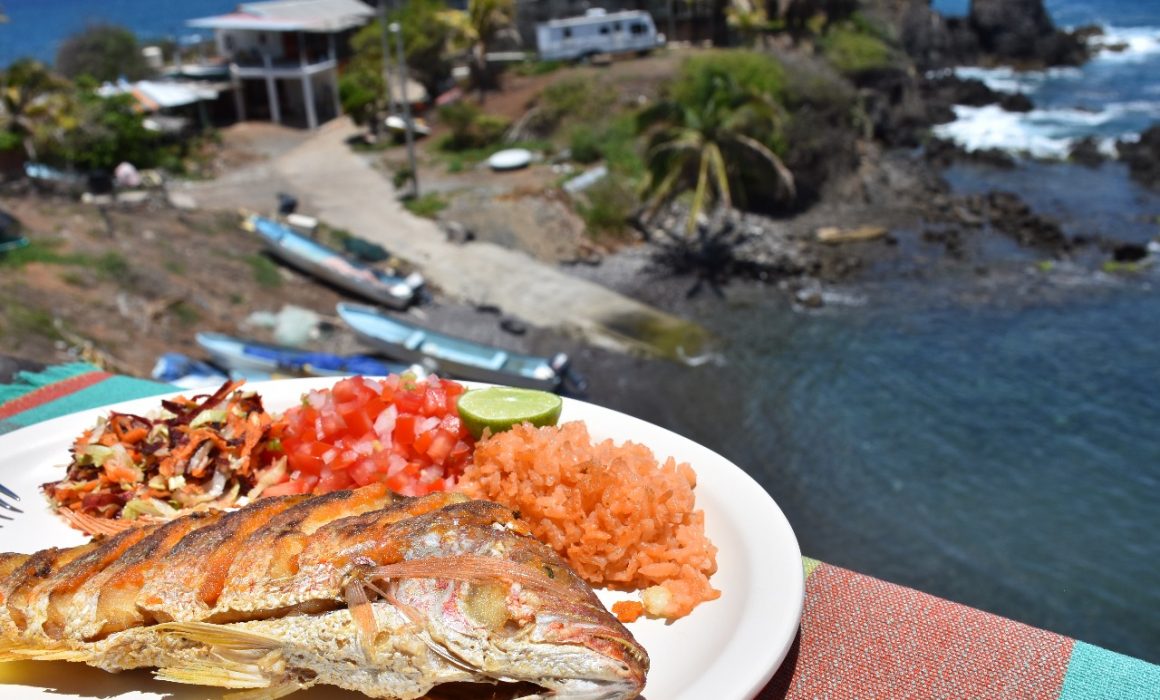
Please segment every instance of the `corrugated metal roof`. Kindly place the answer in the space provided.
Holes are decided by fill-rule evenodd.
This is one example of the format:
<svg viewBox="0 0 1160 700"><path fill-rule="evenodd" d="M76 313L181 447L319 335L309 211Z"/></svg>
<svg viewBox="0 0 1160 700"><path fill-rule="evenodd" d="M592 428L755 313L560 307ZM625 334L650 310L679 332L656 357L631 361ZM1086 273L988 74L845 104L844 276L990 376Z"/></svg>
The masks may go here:
<svg viewBox="0 0 1160 700"><path fill-rule="evenodd" d="M375 14L374 9L359 0L273 0L268 2L242 3L233 13L190 20L186 24L190 26L220 29L245 29L271 31L298 31L335 32L362 25Z"/></svg>

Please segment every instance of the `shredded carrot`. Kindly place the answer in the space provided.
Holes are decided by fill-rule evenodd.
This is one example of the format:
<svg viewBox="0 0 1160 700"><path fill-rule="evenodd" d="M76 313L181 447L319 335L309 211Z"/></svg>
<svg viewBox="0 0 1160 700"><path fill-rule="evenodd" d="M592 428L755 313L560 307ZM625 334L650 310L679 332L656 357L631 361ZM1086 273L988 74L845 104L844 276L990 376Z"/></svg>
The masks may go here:
<svg viewBox="0 0 1160 700"><path fill-rule="evenodd" d="M248 493L256 483L255 475L280 454L268 450L272 421L256 394L239 391L242 381L225 383L213 393L161 402L167 413L155 418L112 412L92 428L85 430L72 446L73 458L64 479L43 486L51 502L57 507L91 518L120 518L127 504L137 503L128 517L153 517L207 504L229 508L239 495ZM82 522L91 522L74 518L70 522L76 527Z"/></svg>

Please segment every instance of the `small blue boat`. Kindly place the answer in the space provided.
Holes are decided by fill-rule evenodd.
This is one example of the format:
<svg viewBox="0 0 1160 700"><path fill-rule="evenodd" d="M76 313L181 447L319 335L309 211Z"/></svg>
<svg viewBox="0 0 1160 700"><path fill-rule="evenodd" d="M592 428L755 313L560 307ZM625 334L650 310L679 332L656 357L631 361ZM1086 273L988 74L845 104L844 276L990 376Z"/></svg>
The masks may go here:
<svg viewBox="0 0 1160 700"><path fill-rule="evenodd" d="M569 373L569 357L561 352L550 358L524 355L435 332L395 319L372 307L341 302L337 307L337 313L363 341L398 360L429 365L456 378L552 391L560 390L566 378L582 390L582 380Z"/></svg>
<svg viewBox="0 0 1160 700"><path fill-rule="evenodd" d="M410 372L422 376L426 374L422 367L387 361L369 355L352 355L348 356L305 350L241 339L220 333L202 332L196 335L196 341L209 355L213 363L233 373L238 372L245 374L264 373L272 375L339 376L353 375L380 376Z"/></svg>
<svg viewBox="0 0 1160 700"><path fill-rule="evenodd" d="M417 273L405 276L400 276L351 260L340 252L319 243L276 220L251 214L243 224L243 228L256 233L262 237L270 253L290 265L326 281L346 291L394 309L403 310L415 302L419 291L425 285L422 276Z"/></svg>
<svg viewBox="0 0 1160 700"><path fill-rule="evenodd" d="M27 246L29 242L27 238L21 234L21 224L18 219L4 210L0 210L0 254L13 250Z"/></svg>

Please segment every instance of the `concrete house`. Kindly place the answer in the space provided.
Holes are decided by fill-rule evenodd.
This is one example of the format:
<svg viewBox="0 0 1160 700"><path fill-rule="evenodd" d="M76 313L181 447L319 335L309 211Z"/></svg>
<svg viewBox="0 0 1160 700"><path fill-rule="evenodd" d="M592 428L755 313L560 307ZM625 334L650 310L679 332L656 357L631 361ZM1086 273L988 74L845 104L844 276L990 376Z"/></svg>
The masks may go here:
<svg viewBox="0 0 1160 700"><path fill-rule="evenodd" d="M349 36L374 18L375 10L359 0L274 0L269 2L242 3L231 13L187 21L187 26L213 29L218 53L228 62L239 120L256 119L313 129L339 115L338 75L341 66L349 55Z"/></svg>

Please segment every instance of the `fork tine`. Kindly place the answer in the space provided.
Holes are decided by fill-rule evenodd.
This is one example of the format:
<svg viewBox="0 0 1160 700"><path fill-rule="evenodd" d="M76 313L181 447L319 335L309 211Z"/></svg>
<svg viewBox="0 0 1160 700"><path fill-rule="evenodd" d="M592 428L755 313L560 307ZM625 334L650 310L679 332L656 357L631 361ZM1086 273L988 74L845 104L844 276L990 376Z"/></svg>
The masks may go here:
<svg viewBox="0 0 1160 700"><path fill-rule="evenodd" d="M0 499L0 507L7 510L18 513L24 513L21 509L14 506L8 503L2 499Z"/></svg>
<svg viewBox="0 0 1160 700"><path fill-rule="evenodd" d="M17 494L2 484L0 484L0 493L13 499L17 501L21 500L18 494Z"/></svg>
<svg viewBox="0 0 1160 700"><path fill-rule="evenodd" d="M14 520L13 518L8 516L1 513L0 514L0 519L7 520L11 521Z"/></svg>

